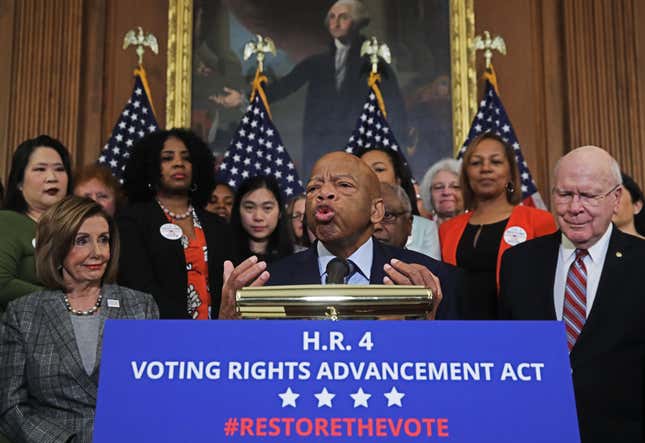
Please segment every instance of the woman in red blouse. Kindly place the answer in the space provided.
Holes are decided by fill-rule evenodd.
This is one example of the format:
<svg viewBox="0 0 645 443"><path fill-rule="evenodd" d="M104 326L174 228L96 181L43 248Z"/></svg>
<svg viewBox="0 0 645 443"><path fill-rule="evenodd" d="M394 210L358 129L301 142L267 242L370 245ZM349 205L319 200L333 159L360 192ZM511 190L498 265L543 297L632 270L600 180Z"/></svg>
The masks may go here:
<svg viewBox="0 0 645 443"><path fill-rule="evenodd" d="M231 259L231 237L228 225L221 218L202 209L207 202L214 184L212 154L203 141L189 130L173 129L149 134L135 145L125 171L125 190L130 204L119 214L118 223L123 242L119 272L119 284L153 294L159 307L161 318L181 318L208 319L216 316L219 308L224 260Z"/></svg>

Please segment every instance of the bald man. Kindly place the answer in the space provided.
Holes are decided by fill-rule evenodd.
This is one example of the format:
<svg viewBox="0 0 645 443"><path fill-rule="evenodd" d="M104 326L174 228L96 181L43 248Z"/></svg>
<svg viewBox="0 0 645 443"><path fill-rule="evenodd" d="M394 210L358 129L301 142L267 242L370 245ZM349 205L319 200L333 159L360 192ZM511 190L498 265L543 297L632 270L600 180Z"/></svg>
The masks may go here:
<svg viewBox="0 0 645 443"><path fill-rule="evenodd" d="M406 193L400 186L382 182L380 188L385 210L384 216L381 221L374 226L374 237L381 242L389 245L404 248L412 231L412 210L410 201Z"/></svg>
<svg viewBox="0 0 645 443"><path fill-rule="evenodd" d="M506 251L502 259L500 281L502 318L524 320L562 320L566 331L582 442L643 442L643 383L645 348L645 299L642 275L645 264L645 241L623 233L611 225L612 216L617 212L621 195L621 178L619 166L607 152L598 147L586 146L572 151L559 160L555 169L555 185L552 191L552 205L560 231L554 234L522 243Z"/></svg>
<svg viewBox="0 0 645 443"><path fill-rule="evenodd" d="M351 271L343 282L350 284L387 284L422 285L431 289L440 302L436 307L436 319L454 319L458 317L456 299L460 286L457 269L419 253L385 245L373 240L374 225L382 220L385 211L378 178L370 168L357 157L343 152L334 152L324 156L315 164L306 188L306 205L305 209L307 224L318 240L312 248L274 263L267 272L265 264L250 258L234 269L230 263L225 264L225 281L219 318L234 318L234 295L236 290L248 284L257 285L322 284L327 280L327 264L336 257L351 262Z"/></svg>

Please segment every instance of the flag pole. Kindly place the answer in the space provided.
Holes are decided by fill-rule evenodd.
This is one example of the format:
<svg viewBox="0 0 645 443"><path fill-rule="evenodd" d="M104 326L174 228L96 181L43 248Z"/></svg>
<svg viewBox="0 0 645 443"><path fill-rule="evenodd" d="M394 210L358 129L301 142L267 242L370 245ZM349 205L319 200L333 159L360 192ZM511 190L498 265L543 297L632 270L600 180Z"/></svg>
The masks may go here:
<svg viewBox="0 0 645 443"><path fill-rule="evenodd" d="M391 64L391 53L389 47L384 43L379 43L375 36L373 36L366 40L361 47L360 54L362 56L369 56L371 67L371 71L368 80L368 85L375 93L379 108L384 118L387 118L387 114L385 104L378 84L381 80L381 76L378 72L378 68L379 58L382 58L387 64Z"/></svg>
<svg viewBox="0 0 645 443"><path fill-rule="evenodd" d="M152 96L147 78L146 72L142 64L138 64L140 65L132 72L136 76L138 75L140 78L146 94L148 98L152 111L156 120L157 116L156 111L153 103Z"/></svg>
<svg viewBox="0 0 645 443"><path fill-rule="evenodd" d="M492 63L493 51L497 51L503 55L507 53L505 42L501 36L497 35L492 39L489 30L484 30L482 34L474 37L473 44L475 51L482 50L484 51L485 63L485 68L483 76L483 80L488 80L494 88L496 93L499 94L498 86L495 72Z"/></svg>
<svg viewBox="0 0 645 443"><path fill-rule="evenodd" d="M148 84L146 72L143 66L143 56L145 52L145 48L149 47L154 54L159 54L157 38L151 33L145 34L141 26L137 26L136 30L132 29L127 32L124 37L123 48L125 50L131 45L136 47L136 53L138 57L137 66L134 71L133 74L140 77L145 91L149 100L152 111L156 119L156 111L151 99L152 95Z"/></svg>
<svg viewBox="0 0 645 443"><path fill-rule="evenodd" d="M258 64L252 86L252 90L250 95L249 102L252 102L256 93L259 94L261 99L270 118L272 118L266 94L261 83L268 83L268 79L263 72L263 63L265 56L265 54L270 53L275 56L276 54L276 48L273 40L269 37L264 37L258 34L256 37L256 41L247 42L244 48L243 55L244 61L248 60L251 56L255 56Z"/></svg>

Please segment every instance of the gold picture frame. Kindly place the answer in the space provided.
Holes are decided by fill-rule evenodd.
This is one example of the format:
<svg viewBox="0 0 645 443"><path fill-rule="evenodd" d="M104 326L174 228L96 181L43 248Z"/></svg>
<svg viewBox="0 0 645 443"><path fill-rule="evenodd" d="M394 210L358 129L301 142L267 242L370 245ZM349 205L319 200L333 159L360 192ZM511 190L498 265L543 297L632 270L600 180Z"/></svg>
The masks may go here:
<svg viewBox="0 0 645 443"><path fill-rule="evenodd" d="M473 117L477 108L477 85L475 67L475 53L472 43L475 31L474 0L450 0L451 83L452 93L453 147L455 154L466 137ZM169 0L168 21L166 119L166 127L191 127L191 83L193 16L193 0Z"/></svg>

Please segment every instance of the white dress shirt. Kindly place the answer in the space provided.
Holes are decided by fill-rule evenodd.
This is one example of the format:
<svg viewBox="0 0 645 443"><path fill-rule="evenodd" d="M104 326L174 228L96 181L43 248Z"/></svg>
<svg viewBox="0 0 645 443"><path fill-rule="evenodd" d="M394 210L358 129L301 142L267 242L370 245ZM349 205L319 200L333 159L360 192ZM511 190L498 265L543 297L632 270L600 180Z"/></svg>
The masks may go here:
<svg viewBox="0 0 645 443"><path fill-rule="evenodd" d="M586 317L588 317L592 308L602 271L613 227L610 223L608 228L601 238L587 250L589 254L583 258L587 273L586 304ZM559 251L554 286L554 305L557 319L562 321L566 282L569 269L575 258L575 252L576 248L566 236L562 233L562 239Z"/></svg>
<svg viewBox="0 0 645 443"><path fill-rule="evenodd" d="M347 56L349 51L350 45L346 45L341 42L337 39L334 39L335 47L336 47L335 62L336 89L339 90L342 84L346 74L346 64Z"/></svg>
<svg viewBox="0 0 645 443"><path fill-rule="evenodd" d="M373 257L373 241L371 236L367 241L356 250L347 260L352 262L356 267L353 274L350 277L346 284L363 285L370 284L370 280ZM327 274L326 269L327 265L335 256L323 245L321 241L317 241L317 247L319 271L321 280L321 284L325 284Z"/></svg>

